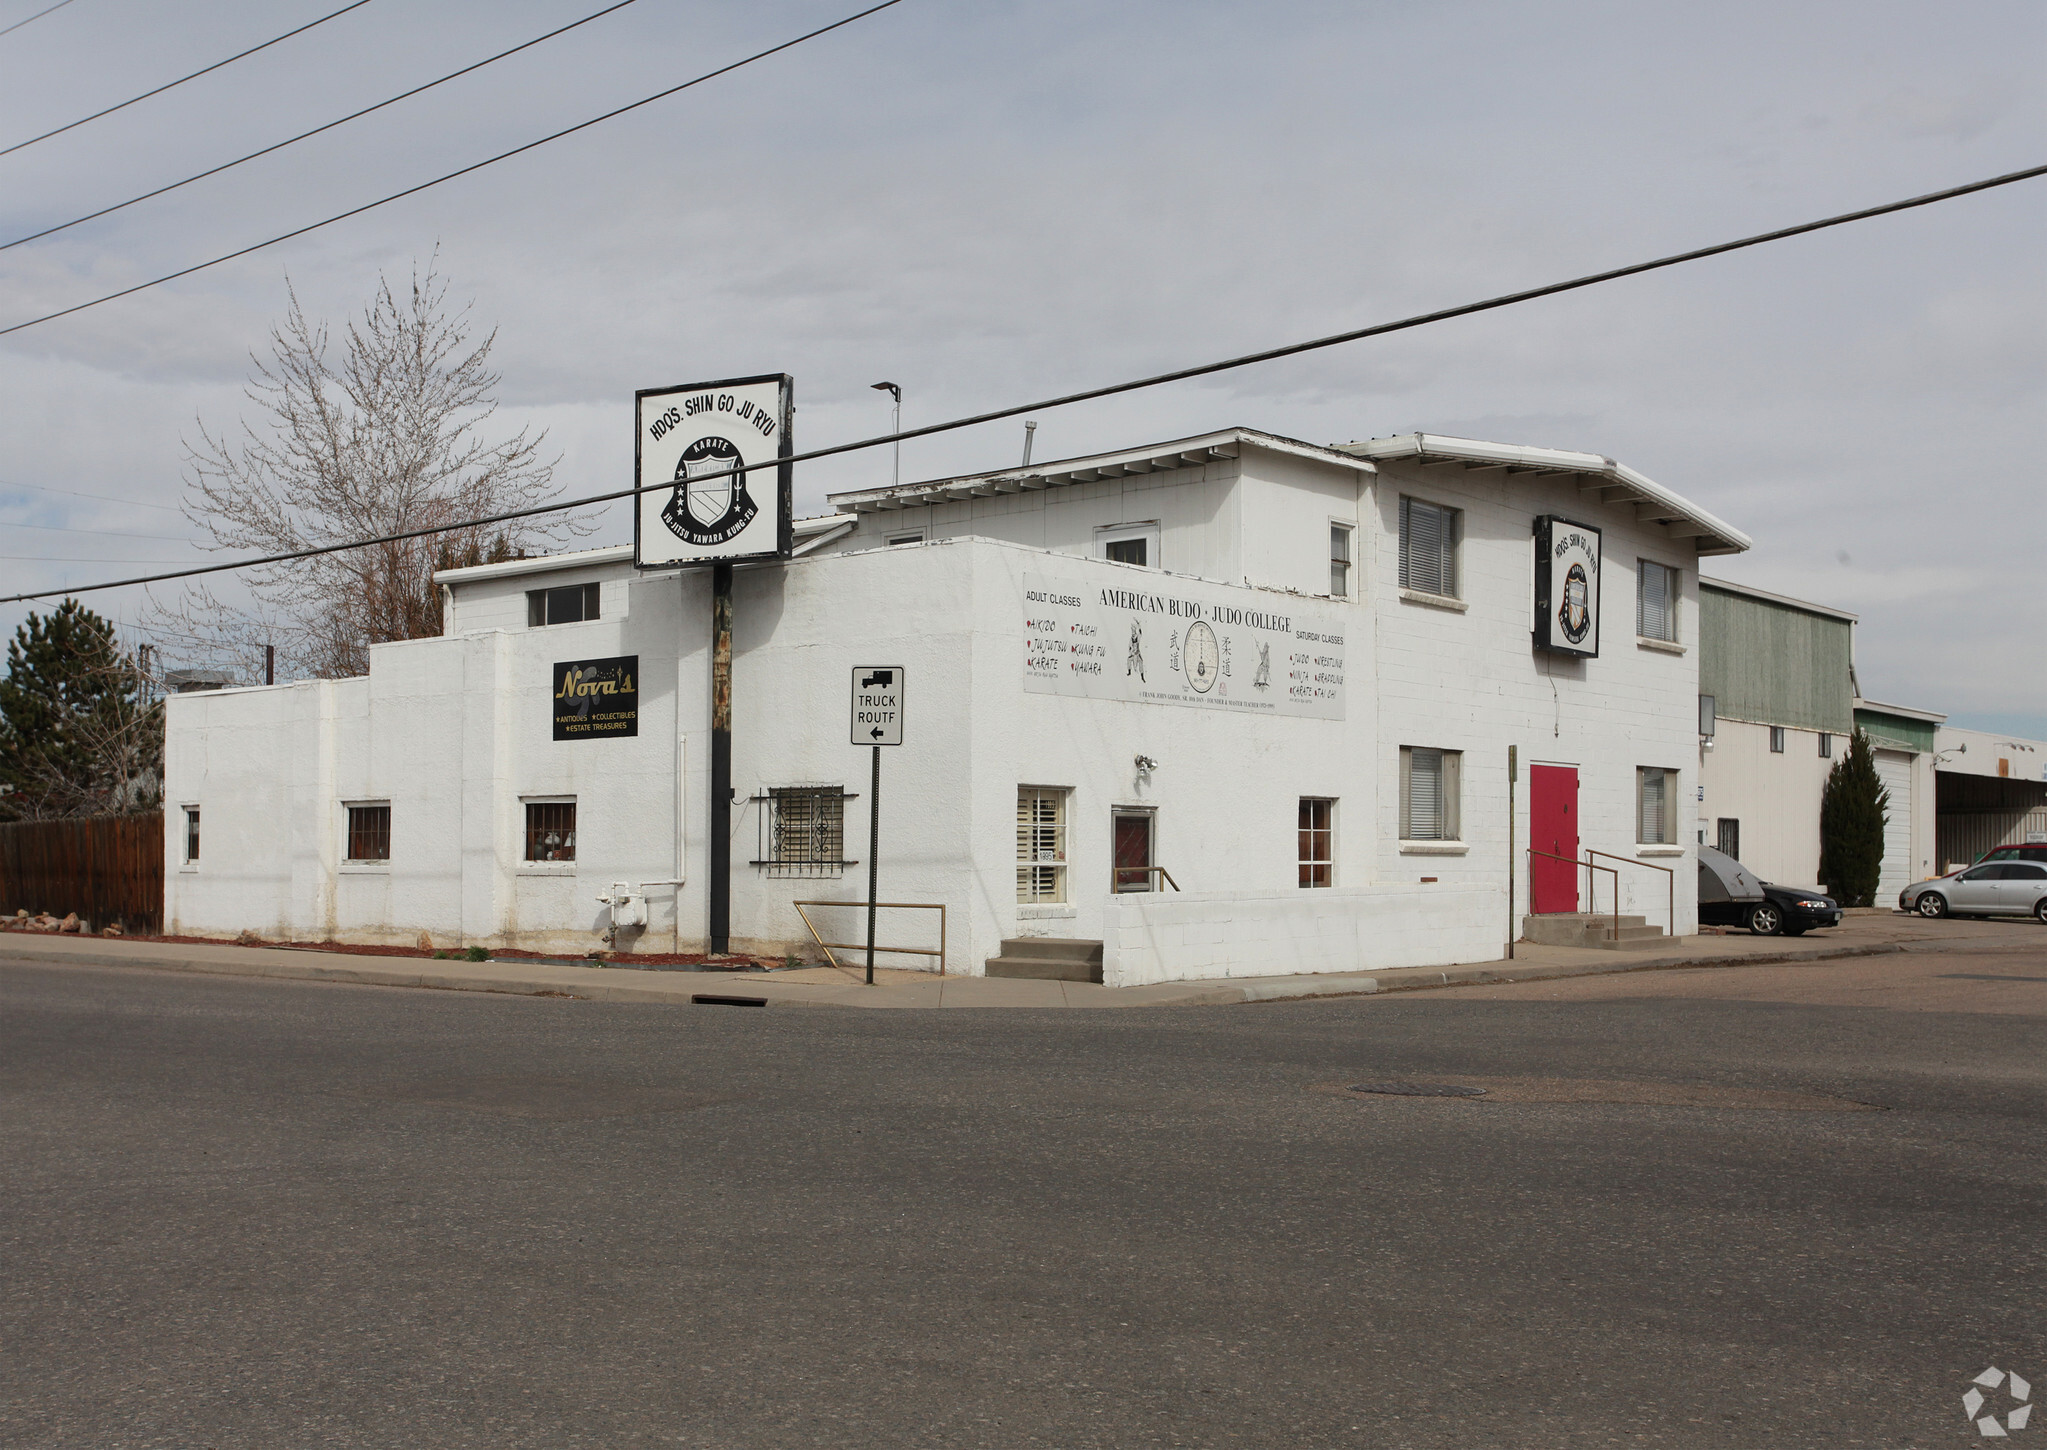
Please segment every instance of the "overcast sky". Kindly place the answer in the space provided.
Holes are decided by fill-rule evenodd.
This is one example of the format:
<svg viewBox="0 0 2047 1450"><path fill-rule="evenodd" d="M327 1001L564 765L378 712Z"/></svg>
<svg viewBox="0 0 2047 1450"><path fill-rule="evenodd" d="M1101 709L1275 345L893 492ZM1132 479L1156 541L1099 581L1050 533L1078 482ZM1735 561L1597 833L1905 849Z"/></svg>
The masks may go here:
<svg viewBox="0 0 2047 1450"><path fill-rule="evenodd" d="M904 386L906 423L926 422L1435 308L2047 161L2047 8L2039 4L1249 3L903 3L844 31L449 185L198 275L0 340L0 574L12 587L81 584L141 561L187 561L180 439L246 412L239 390L292 281L310 312L339 321L436 247L453 292L498 332L506 419L547 427L573 493L628 484L634 388L780 370L797 377L799 448L875 434L889 422L880 378ZM1863 692L1990 728L2047 738L2047 505L2041 492L2047 179L1490 315L1039 417L1040 459L1242 425L1325 443L1419 429L1603 453L1630 464L1752 534L1758 547L1707 572L1855 611ZM857 0L639 1L556 42L225 176L0 256L0 325L42 314L295 228L645 95L857 9ZM7 240L280 139L600 8L605 0L379 1L121 114L0 159L0 225ZM0 39L0 146L125 98L337 8L338 0L172 5L77 0ZM1021 426L1007 422L905 446L905 478L1000 467L1020 455ZM799 469L799 512L819 512L825 492L887 481L882 450ZM0 26L41 10L48 0L0 0ZM91 601L126 620L138 602L123 592ZM620 509L597 541L631 537Z"/></svg>

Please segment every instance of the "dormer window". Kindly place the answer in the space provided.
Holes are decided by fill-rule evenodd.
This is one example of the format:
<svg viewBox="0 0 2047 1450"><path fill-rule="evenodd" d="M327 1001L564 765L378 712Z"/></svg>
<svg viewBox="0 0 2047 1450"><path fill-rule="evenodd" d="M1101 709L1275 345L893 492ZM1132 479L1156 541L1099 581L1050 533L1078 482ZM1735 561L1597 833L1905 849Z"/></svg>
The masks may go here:
<svg viewBox="0 0 2047 1450"><path fill-rule="evenodd" d="M527 591L529 627L590 621L600 618L600 585L593 583Z"/></svg>
<svg viewBox="0 0 2047 1450"><path fill-rule="evenodd" d="M1096 543L1101 557L1111 561L1147 568L1160 568L1159 549L1159 524L1155 522L1112 526L1096 529Z"/></svg>

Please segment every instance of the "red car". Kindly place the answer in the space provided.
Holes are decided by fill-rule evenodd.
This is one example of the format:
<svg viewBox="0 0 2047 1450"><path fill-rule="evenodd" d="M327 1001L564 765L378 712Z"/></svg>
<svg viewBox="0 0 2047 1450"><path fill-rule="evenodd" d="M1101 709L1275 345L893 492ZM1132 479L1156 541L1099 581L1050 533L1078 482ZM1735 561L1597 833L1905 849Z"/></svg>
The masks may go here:
<svg viewBox="0 0 2047 1450"><path fill-rule="evenodd" d="M2047 843L2034 842L2023 844L2002 846L1985 854L1977 864L1999 861L2033 861L2047 863Z"/></svg>

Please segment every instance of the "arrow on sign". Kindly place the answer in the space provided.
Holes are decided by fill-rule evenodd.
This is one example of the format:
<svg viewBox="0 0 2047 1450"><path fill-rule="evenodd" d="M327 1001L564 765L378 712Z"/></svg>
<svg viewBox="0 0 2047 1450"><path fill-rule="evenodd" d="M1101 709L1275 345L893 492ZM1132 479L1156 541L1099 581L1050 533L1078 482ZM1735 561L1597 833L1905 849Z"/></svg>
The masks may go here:
<svg viewBox="0 0 2047 1450"><path fill-rule="evenodd" d="M870 731L871 738L879 739L886 733L878 726Z"/></svg>

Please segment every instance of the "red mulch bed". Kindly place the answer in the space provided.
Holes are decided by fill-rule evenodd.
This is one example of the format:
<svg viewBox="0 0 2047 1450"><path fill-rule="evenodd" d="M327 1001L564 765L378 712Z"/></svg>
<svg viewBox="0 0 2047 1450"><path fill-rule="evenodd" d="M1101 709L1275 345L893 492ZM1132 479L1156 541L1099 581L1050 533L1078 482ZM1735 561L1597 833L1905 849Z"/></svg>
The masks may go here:
<svg viewBox="0 0 2047 1450"><path fill-rule="evenodd" d="M315 951L379 957L434 959L437 951L414 947L325 942L270 941L251 937L227 938L135 934L115 939L133 941ZM751 968L780 968L784 958L743 955L712 956L704 953L665 954L653 953L596 953L587 960L630 966L702 966L739 971ZM489 956L498 961L564 961L566 954L511 950L492 950ZM467 960L462 948L439 949L444 960Z"/></svg>

